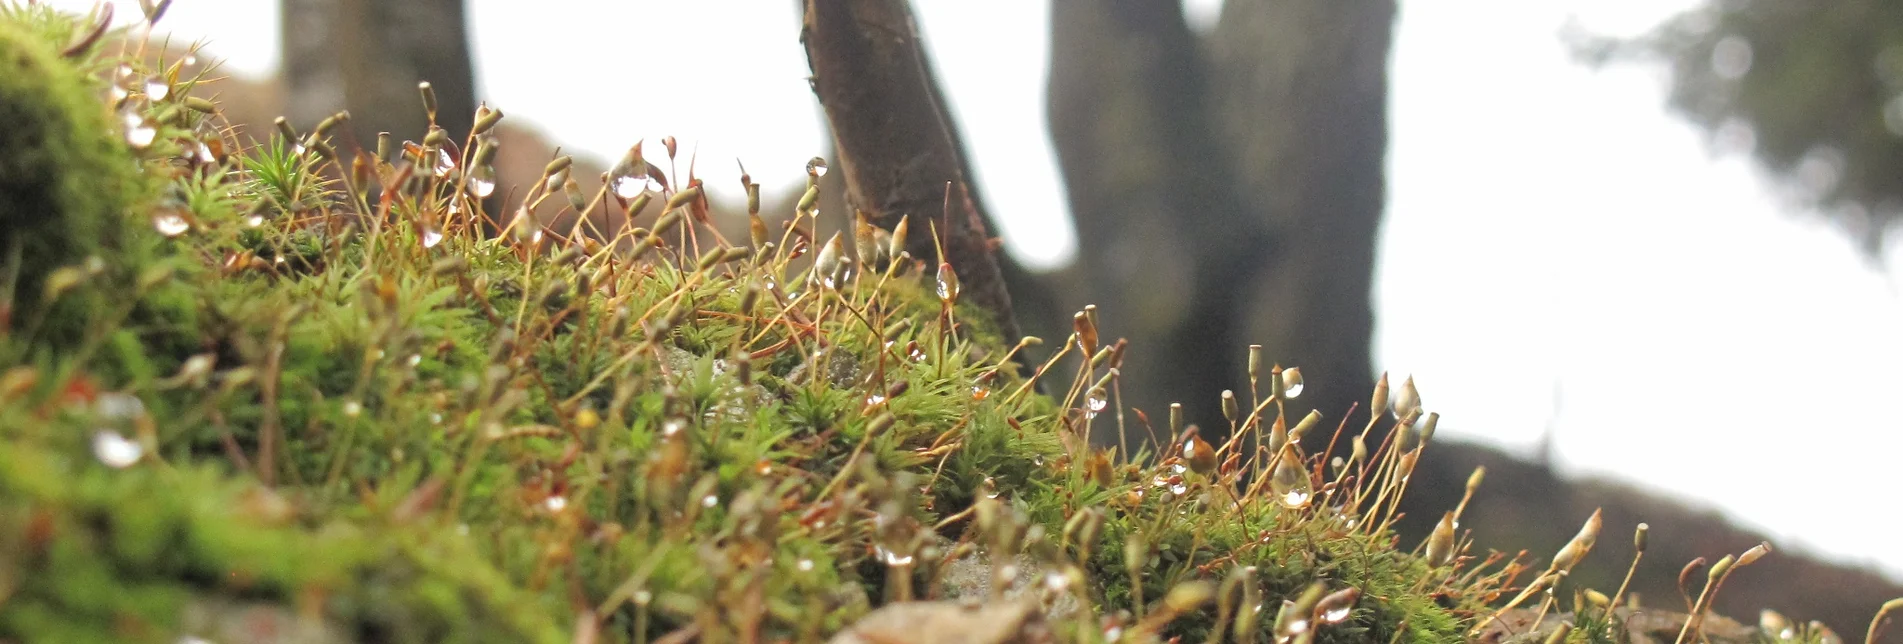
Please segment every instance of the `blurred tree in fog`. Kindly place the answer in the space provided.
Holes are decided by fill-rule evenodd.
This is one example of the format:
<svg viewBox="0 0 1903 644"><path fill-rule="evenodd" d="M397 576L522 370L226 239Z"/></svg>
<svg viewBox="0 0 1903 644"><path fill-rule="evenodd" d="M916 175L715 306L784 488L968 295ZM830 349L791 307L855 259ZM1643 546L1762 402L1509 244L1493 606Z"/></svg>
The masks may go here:
<svg viewBox="0 0 1903 644"><path fill-rule="evenodd" d="M302 130L342 108L351 111L350 134L362 148L373 149L378 132L391 132L399 139L421 140L428 125L416 84L431 81L439 102L438 122L460 146L472 126L476 102L463 0L280 0L288 119Z"/></svg>
<svg viewBox="0 0 1903 644"><path fill-rule="evenodd" d="M1131 339L1122 388L1128 402L1149 411L1154 420L1171 401L1182 401L1194 421L1222 426L1217 394L1232 388L1246 404L1245 345L1262 344L1264 359L1301 367L1308 385L1290 415L1318 408L1333 424L1370 386L1371 287L1376 235L1384 202L1388 58L1395 12L1392 0L1228 0L1212 33L1198 36L1186 24L1180 3L1145 0L1054 0L1048 118L1079 233L1082 287L1070 289L1074 307L1087 302L1103 306L1104 336Z"/></svg>
<svg viewBox="0 0 1903 644"><path fill-rule="evenodd" d="M1873 257L1881 250L1884 228L1903 218L1903 3L1887 0L1840 0L1829 2L1790 2L1786 0L1715 0L1679 16L1644 37L1627 41L1584 42L1580 53L1600 61L1616 58L1660 59L1671 66L1671 106L1699 125L1721 136L1753 139L1754 158L1795 186L1801 195L1826 208Z"/></svg>

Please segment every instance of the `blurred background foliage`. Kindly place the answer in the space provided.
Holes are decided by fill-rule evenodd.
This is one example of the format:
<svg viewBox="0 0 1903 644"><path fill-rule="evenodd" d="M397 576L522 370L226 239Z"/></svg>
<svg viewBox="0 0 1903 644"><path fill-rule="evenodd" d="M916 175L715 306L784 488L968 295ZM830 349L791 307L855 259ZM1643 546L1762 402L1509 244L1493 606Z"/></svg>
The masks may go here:
<svg viewBox="0 0 1903 644"><path fill-rule="evenodd" d="M1636 39L1616 39L1582 36L1575 43L1579 56L1592 63L1661 64L1670 71L1671 107L1731 148L1745 148L1802 200L1823 207L1873 258L1882 251L1885 231L1903 217L1903 3L1880 0L1848 0L1833 2L1786 2L1774 0L1711 0Z"/></svg>

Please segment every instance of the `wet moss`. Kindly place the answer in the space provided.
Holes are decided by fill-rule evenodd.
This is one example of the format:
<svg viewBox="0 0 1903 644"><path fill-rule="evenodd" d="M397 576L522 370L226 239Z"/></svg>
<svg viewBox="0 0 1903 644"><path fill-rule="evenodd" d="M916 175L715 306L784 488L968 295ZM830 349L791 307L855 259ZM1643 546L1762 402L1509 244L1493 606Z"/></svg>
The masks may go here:
<svg viewBox="0 0 1903 644"><path fill-rule="evenodd" d="M599 239L569 240L535 222L566 199L552 199L488 237L461 177L419 148L393 160L339 158L322 139L249 141L231 135L212 111L178 109L200 82L128 62L135 78L170 84L168 98L131 105L131 114L161 126L149 148L113 147L103 91L74 90L57 146L100 150L121 175L141 167L165 188L62 202L64 174L20 175L48 206L99 216L12 229L14 245L59 249L81 225L115 226L177 211L190 225L159 236L145 223L82 240L46 265L94 254L136 272L56 294L57 306L112 302L120 315L90 317L67 338L9 332L0 345L0 641L176 640L245 607L267 606L338 641L649 641L669 634L713 640L822 640L883 604L979 592L943 581L954 565L991 570L1004 594L1047 605L1053 629L1070 642L1239 634L1238 639L1446 642L1460 640L1519 567L1510 561L1430 563L1397 542L1386 523L1421 442L1405 454L1381 447L1355 463L1332 464L1267 447L1288 432L1276 386L1246 395L1261 413L1243 415L1213 464L1181 456L1194 434L1156 417L1157 450L1118 455L1090 447L1092 432L1143 433L1151 421L1089 393L1115 380L1116 354L1073 337L1046 347L1101 356L1073 373L1042 373L1043 396L980 312L938 298L926 266L901 264L828 286L814 283L796 239L822 239L812 213L797 213L774 247L745 250L622 229ZM1314 605L1277 616L1304 596L1349 589L1360 598L1324 625ZM1293 495L1262 476L1285 457L1303 488ZM697 227L699 201L677 198L676 225ZM0 38L40 33L0 21ZM547 187L532 185L524 203L538 204ZM14 305L48 298L16 290Z"/></svg>

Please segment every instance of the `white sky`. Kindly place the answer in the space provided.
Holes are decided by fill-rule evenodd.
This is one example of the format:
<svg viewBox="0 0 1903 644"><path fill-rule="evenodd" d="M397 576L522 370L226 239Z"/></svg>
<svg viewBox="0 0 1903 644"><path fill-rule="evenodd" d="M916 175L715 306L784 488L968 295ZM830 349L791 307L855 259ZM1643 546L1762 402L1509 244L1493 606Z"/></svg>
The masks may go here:
<svg viewBox="0 0 1903 644"><path fill-rule="evenodd" d="M1893 462L1902 451L1903 307L1893 251L1890 275L1858 257L1846 237L1781 197L1739 153L1716 153L1701 134L1665 112L1661 72L1638 67L1583 69L1568 58L1557 34L1569 20L1601 34L1636 35L1693 0L1404 0L1393 65L1390 201L1377 278L1376 366L1416 376L1447 434L1490 442L1529 456L1549 432L1559 465L1568 472L1613 476L1712 505L1779 538L1778 545L1881 566L1903 579L1903 552L1893 548ZM719 198L734 198L736 156L766 185L797 183L805 159L823 150L791 2L552 0L532 3L470 0L480 92L517 122L532 122L569 148L612 160L636 140L670 134L701 147L700 173ZM1077 246L1042 121L1049 21L1044 1L918 2L922 25L1010 251L1035 266L1066 262ZM189 39L215 34L209 49L240 74L269 74L277 65L276 3L262 0L178 0L164 26ZM1222 0L1190 0L1192 23L1210 24ZM137 15L136 2L121 0L120 16Z"/></svg>

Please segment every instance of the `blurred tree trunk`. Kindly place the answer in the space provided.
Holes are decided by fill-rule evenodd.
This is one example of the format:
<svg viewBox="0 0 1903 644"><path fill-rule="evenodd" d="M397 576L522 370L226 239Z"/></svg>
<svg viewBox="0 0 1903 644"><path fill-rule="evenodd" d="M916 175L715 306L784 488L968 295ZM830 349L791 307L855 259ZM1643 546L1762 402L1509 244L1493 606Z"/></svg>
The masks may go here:
<svg viewBox="0 0 1903 644"><path fill-rule="evenodd" d="M1130 338L1121 377L1124 399L1160 423L1169 402L1183 402L1191 419L1214 430L1221 422L1218 393L1224 389L1243 390L1244 341L1238 330L1236 286L1248 259L1259 256L1267 245L1261 226L1245 217L1225 151L1217 144L1204 61L1176 2L1056 0L1053 5L1048 117L1080 240L1081 288L1069 293L1072 311L1090 302L1099 306L1102 338Z"/></svg>
<svg viewBox="0 0 1903 644"><path fill-rule="evenodd" d="M416 85L423 80L432 83L439 102L437 121L460 146L473 124L475 96L463 0L281 0L288 118L301 130L342 108L351 111L350 136L363 149L373 149L378 132L390 132L399 140L421 140L429 124Z"/></svg>
<svg viewBox="0 0 1903 644"><path fill-rule="evenodd" d="M1395 8L1392 1L1229 0L1216 30L1199 44L1175 2L1054 0L1049 120L1082 242L1079 254L1089 280L1080 296L1105 308L1105 334L1131 338L1122 388L1129 403L1153 412L1182 401L1193 420L1222 427L1218 393L1233 388L1247 402L1246 344L1262 344L1264 360L1302 368L1307 384L1291 415L1317 408L1334 421L1365 394L1370 383L1371 287L1375 241L1383 206L1386 135L1386 67Z"/></svg>

